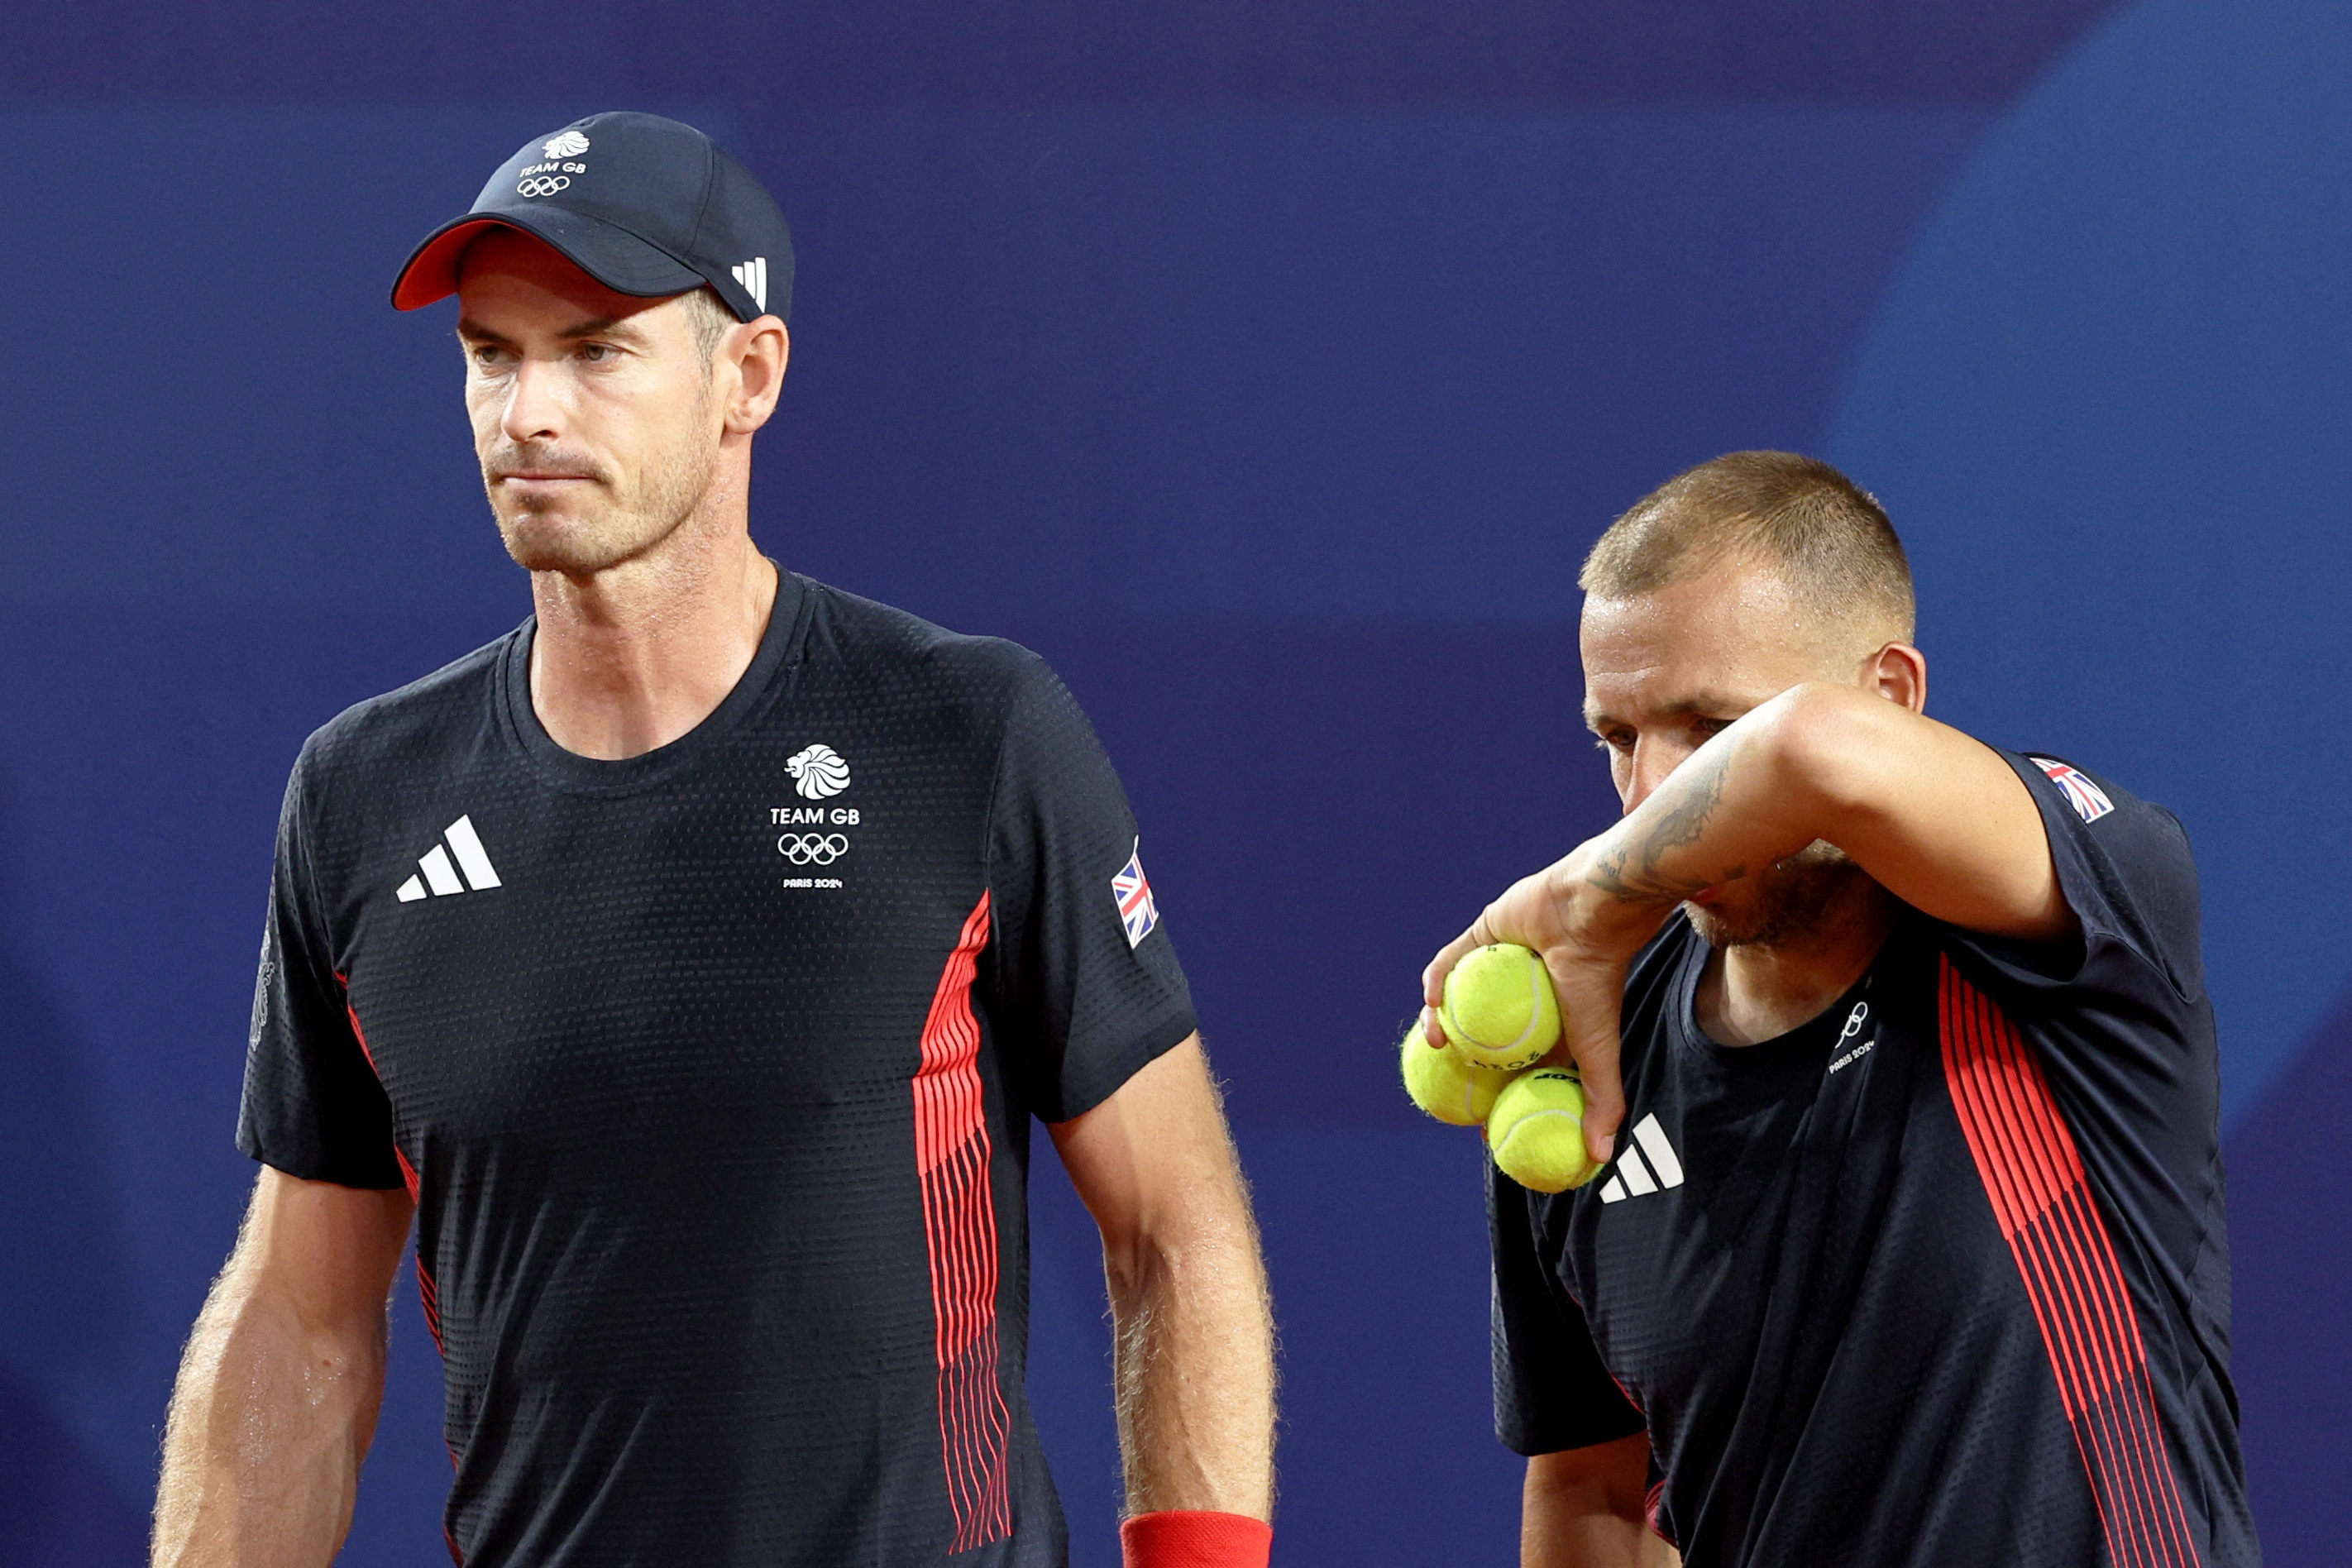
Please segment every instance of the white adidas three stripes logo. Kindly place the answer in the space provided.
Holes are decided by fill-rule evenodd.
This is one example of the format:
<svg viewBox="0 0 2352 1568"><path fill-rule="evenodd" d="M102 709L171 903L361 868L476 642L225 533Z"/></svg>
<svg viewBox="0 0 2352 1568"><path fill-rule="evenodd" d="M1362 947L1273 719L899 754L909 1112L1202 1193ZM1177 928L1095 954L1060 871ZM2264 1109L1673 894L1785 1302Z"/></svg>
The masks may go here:
<svg viewBox="0 0 2352 1568"><path fill-rule="evenodd" d="M730 276L751 296L756 306L764 311L767 289L767 265L765 257L757 257L730 268Z"/></svg>
<svg viewBox="0 0 2352 1568"><path fill-rule="evenodd" d="M1654 1113L1643 1117L1633 1129L1632 1142L1615 1160L1615 1170L1600 1192L1602 1202L1612 1204L1683 1184L1685 1178L1681 1163Z"/></svg>
<svg viewBox="0 0 2352 1568"><path fill-rule="evenodd" d="M460 816L445 830L445 843L436 845L418 861L419 874L410 876L396 890L396 898L404 903L435 896L446 896L499 887L501 882L467 815Z"/></svg>

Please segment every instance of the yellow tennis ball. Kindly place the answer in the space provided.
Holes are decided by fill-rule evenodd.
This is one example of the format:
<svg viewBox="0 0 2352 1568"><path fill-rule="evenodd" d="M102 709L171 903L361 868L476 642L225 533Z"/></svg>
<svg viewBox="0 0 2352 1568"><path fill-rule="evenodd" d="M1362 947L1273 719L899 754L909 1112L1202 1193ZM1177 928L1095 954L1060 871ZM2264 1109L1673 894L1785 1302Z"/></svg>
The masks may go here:
<svg viewBox="0 0 2352 1568"><path fill-rule="evenodd" d="M1553 1194L1582 1185L1598 1170L1586 1150L1582 1121L1586 1102L1575 1073L1561 1068L1540 1068L1517 1075L1498 1093L1487 1121L1488 1145L1496 1165L1517 1184L1532 1190Z"/></svg>
<svg viewBox="0 0 2352 1568"><path fill-rule="evenodd" d="M1560 1036L1560 1015L1543 960L1530 949L1512 944L1494 944L1476 949L1459 961L1446 977L1440 1018L1448 1041L1473 1062L1511 1071L1530 1065L1549 1052Z"/></svg>
<svg viewBox="0 0 2352 1568"><path fill-rule="evenodd" d="M1432 1048L1417 1022L1405 1037L1402 1047L1402 1072L1407 1094L1419 1108L1438 1121L1460 1127L1484 1125L1498 1093L1510 1079L1511 1074L1469 1062L1452 1047Z"/></svg>

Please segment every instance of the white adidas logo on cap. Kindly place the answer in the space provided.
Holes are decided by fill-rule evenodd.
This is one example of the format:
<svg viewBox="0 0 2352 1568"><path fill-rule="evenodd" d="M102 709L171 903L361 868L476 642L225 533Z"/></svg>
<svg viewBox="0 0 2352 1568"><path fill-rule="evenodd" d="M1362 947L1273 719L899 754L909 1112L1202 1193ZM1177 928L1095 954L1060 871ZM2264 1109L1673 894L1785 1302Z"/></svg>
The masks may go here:
<svg viewBox="0 0 2352 1568"><path fill-rule="evenodd" d="M431 896L446 896L497 888L502 884L467 815L460 816L445 830L445 843L436 844L418 860L419 874L410 876L395 891L400 902L416 901Z"/></svg>
<svg viewBox="0 0 2352 1568"><path fill-rule="evenodd" d="M767 289L767 262L765 257L757 257L730 268L730 275L751 297L756 306L764 311Z"/></svg>

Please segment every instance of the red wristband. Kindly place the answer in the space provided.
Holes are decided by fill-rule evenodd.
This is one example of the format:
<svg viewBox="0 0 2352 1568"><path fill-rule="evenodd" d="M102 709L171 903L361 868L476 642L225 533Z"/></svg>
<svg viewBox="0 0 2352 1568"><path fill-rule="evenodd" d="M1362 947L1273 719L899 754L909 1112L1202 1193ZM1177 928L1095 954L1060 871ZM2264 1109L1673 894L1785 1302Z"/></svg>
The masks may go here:
<svg viewBox="0 0 2352 1568"><path fill-rule="evenodd" d="M1210 1510L1161 1510L1131 1517L1122 1523L1120 1531L1125 1568L1267 1568L1272 1533L1270 1524L1247 1516Z"/></svg>

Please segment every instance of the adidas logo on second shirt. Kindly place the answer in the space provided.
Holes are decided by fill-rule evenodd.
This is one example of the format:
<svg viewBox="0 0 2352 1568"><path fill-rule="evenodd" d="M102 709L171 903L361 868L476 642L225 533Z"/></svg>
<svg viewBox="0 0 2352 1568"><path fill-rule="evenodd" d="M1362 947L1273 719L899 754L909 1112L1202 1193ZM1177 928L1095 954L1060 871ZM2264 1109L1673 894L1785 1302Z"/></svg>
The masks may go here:
<svg viewBox="0 0 2352 1568"><path fill-rule="evenodd" d="M436 845L418 861L419 872L402 882L395 893L401 902L415 901L430 896L446 896L497 888L502 884L467 815L460 816L445 830L444 842Z"/></svg>
<svg viewBox="0 0 2352 1568"><path fill-rule="evenodd" d="M1616 1159L1614 1171L1600 1192L1602 1202L1612 1204L1684 1184L1684 1168L1654 1113L1643 1117L1633 1129L1632 1142Z"/></svg>

